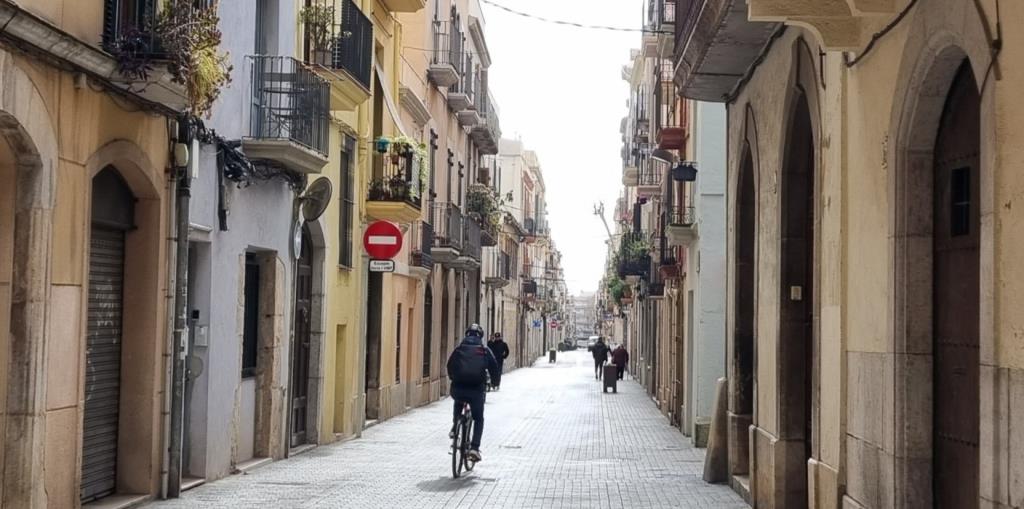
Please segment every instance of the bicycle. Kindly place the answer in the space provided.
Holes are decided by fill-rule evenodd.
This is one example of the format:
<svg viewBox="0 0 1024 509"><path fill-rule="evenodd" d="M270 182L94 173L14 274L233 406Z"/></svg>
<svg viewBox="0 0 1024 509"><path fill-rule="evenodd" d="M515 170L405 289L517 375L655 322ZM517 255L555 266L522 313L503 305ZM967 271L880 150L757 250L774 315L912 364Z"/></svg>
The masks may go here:
<svg viewBox="0 0 1024 509"><path fill-rule="evenodd" d="M462 412L455 426L455 433L451 444L452 468L453 478L459 478L464 468L466 472L472 471L476 463L470 459L468 455L471 448L471 439L473 427L473 420L469 403L463 402Z"/></svg>

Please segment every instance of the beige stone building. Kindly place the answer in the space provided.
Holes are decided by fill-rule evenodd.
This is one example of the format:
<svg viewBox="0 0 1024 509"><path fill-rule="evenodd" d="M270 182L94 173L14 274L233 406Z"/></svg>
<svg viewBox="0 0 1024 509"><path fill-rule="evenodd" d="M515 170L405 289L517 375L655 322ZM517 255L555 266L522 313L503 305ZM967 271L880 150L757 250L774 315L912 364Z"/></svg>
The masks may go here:
<svg viewBox="0 0 1024 509"><path fill-rule="evenodd" d="M1024 501L1020 415L1023 410L1020 293L1022 268L1019 193L1023 117L1019 97L1023 43L1014 26L1024 18L1024 4L994 0L828 1L707 0L678 11L675 78L686 98L726 102L729 119L728 480L758 508L1019 507Z"/></svg>
<svg viewBox="0 0 1024 509"><path fill-rule="evenodd" d="M118 63L106 50L116 34L111 16L104 19L104 2L50 1L0 5L5 28L0 45L0 115L3 141L0 145L0 416L2 476L0 506L24 508L68 507L109 495L151 496L160 492L164 437L165 373L168 369L169 258L173 252L170 203L175 191L168 161L175 124L167 119L186 107L185 89L171 83L166 68L156 65L149 75L149 86L120 74Z"/></svg>

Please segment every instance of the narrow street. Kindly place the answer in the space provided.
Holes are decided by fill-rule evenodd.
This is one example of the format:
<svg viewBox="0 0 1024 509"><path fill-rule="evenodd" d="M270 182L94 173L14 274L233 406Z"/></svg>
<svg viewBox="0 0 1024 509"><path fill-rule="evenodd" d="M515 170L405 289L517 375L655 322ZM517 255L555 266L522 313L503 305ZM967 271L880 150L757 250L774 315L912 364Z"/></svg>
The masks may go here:
<svg viewBox="0 0 1024 509"><path fill-rule="evenodd" d="M704 450L694 449L679 431L669 426L638 385L629 381L620 384L618 394L602 393L590 370L590 357L583 351L562 354L556 366L544 362L506 375L501 392L489 394L482 451L485 460L469 475L454 481L451 477L447 433L452 405L448 399L406 413L367 430L361 438L340 444L319 447L307 453L185 492L181 499L149 505L156 508L193 507L414 507L418 509L449 507L581 508L604 507L742 508L747 507L726 485L708 485L701 480Z"/></svg>

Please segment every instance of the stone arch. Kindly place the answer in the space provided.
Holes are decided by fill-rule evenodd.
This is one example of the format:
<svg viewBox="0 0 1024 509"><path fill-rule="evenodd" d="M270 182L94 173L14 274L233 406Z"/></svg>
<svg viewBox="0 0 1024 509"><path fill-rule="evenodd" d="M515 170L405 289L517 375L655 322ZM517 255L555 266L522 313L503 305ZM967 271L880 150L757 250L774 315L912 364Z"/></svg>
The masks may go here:
<svg viewBox="0 0 1024 509"><path fill-rule="evenodd" d="M125 233L122 358L132 361L122 363L120 404L121 410L118 427L117 478L116 490L120 493L149 493L156 492L160 466L152 464L152 457L157 456L163 439L159 428L152 425L160 419L159 395L163 389L164 352L167 347L165 318L166 312L163 291L167 275L165 266L169 261L164 240L166 236L166 210L163 198L163 183L158 180L164 173L162 168L156 168L146 153L132 141L114 140L97 149L86 161L87 189L91 208L93 179L106 169L113 169L130 189L135 198L135 227ZM83 285L82 303L88 301L88 285ZM86 390L83 377L79 382L80 392ZM86 237L83 248L86 254L90 239ZM82 361L84 365L86 348L82 348ZM86 255L83 259L86 268L90 263Z"/></svg>
<svg viewBox="0 0 1024 509"><path fill-rule="evenodd" d="M776 381L775 423L758 423L759 428L775 425L774 464L776 503L786 507L806 507L808 502L808 461L816 457L820 425L819 384L820 321L821 199L821 119L818 72L813 53L803 37L797 37L791 48L791 69L782 122L785 130L779 152L779 168L777 189L778 219L779 287L764 289L779 296L777 341L773 348L775 352L774 377ZM758 495L766 494L769 487L757 486Z"/></svg>
<svg viewBox="0 0 1024 509"><path fill-rule="evenodd" d="M311 337L309 374L308 433L309 441L320 442L320 431L324 416L320 410L323 397L325 376L323 359L326 349L327 314L324 308L326 293L325 269L326 265L326 238L324 224L325 217L322 216L316 220L305 223L312 249L313 280L311 310Z"/></svg>
<svg viewBox="0 0 1024 509"><path fill-rule="evenodd" d="M934 148L948 94L961 65L967 61L976 83L983 86L990 57L983 21L973 8L941 0L923 6L910 21L911 31L930 35L908 39L901 62L890 125L892 140L885 164L894 170L887 172L890 212L891 254L889 318L894 373L893 416L893 507L932 506L933 379L932 322L932 227L934 183ZM993 176L995 128L994 100L981 89L980 148L980 269L979 331L983 386L986 360L991 361L994 344L993 292L994 288L993 222L994 194ZM997 475L983 465L993 462L994 452L983 443L980 449L981 483L985 486L984 474ZM981 408L992 408L994 393L981 391ZM982 414L982 429L996 423L986 423Z"/></svg>
<svg viewBox="0 0 1024 509"><path fill-rule="evenodd" d="M0 50L0 132L12 158L13 178L13 227L10 276L7 298L0 300L0 322L9 326L0 333L0 345L9 353L0 375L0 433L0 458L3 470L0 474L0 506L21 507L41 507L47 505L44 486L45 446L46 372L38 367L45 366L48 337L48 322L52 218L56 187L56 166L59 160L57 137L44 99L29 76L17 66L11 54Z"/></svg>
<svg viewBox="0 0 1024 509"><path fill-rule="evenodd" d="M741 131L740 156L733 171L737 175L731 195L736 201L729 210L733 218L730 242L732 246L731 284L729 290L731 295L728 364L729 395L728 408L728 473L730 477L750 474L751 449L749 427L756 422L756 339L755 335L757 287L756 278L758 180L757 123L753 106L748 103L744 108L744 124ZM743 300L749 291L751 309L745 309ZM746 253L746 247L752 248L752 252ZM752 219L753 224L745 224Z"/></svg>

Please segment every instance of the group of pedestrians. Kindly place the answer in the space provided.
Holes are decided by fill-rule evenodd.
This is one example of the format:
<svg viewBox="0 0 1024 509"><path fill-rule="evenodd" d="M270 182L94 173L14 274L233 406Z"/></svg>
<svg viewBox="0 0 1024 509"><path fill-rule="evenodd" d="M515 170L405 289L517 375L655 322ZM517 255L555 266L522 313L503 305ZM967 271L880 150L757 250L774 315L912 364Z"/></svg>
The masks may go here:
<svg viewBox="0 0 1024 509"><path fill-rule="evenodd" d="M623 344L619 344L613 351L604 343L603 338L599 337L594 345L589 347L595 362L595 379L601 379L604 365L608 362L610 355L612 364L616 366L617 370L617 380L623 380L626 369L629 359L628 351L625 349Z"/></svg>

